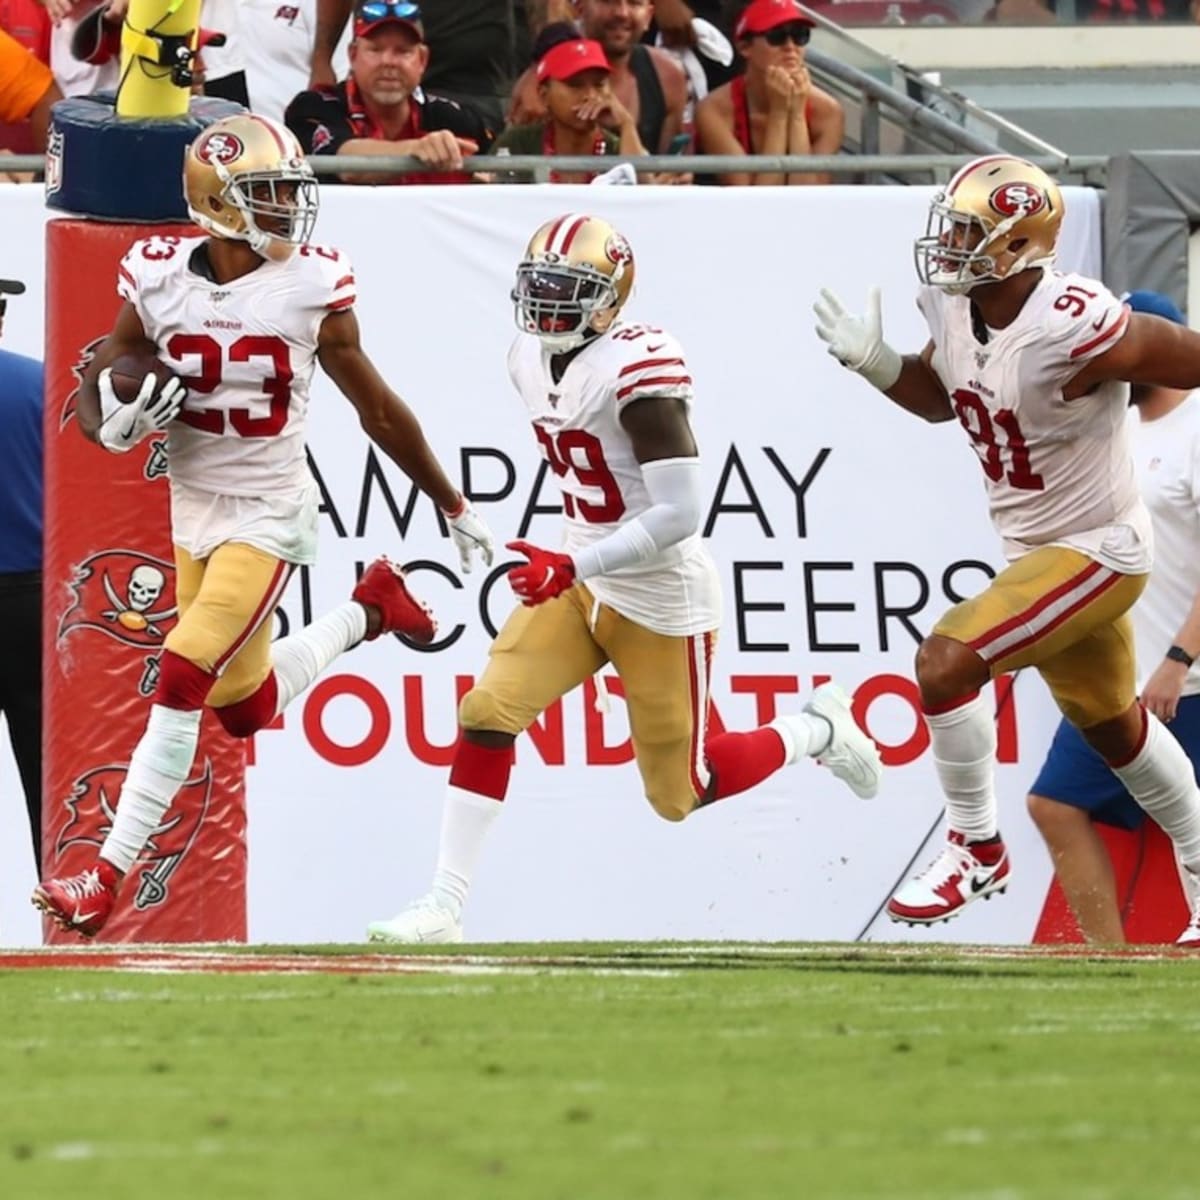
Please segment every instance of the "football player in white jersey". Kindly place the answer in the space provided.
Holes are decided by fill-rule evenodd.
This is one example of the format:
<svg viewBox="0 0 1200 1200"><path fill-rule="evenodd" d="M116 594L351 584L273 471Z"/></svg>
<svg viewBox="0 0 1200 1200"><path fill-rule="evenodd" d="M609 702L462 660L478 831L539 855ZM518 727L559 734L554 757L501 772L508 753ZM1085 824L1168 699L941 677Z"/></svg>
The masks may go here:
<svg viewBox="0 0 1200 1200"><path fill-rule="evenodd" d="M698 452L689 420L693 384L679 342L661 329L618 319L635 277L633 256L626 239L603 220L569 213L537 229L518 268L513 296L520 333L508 356L509 375L529 411L533 432L562 492L566 534L561 552L515 541L509 547L529 560L507 576L521 602L492 644L488 666L459 708L460 732L444 804L440 853L431 892L393 918L369 926L371 939L404 943L462 941L461 910L480 847L507 791L515 738L554 702L611 662L623 685L635 754L647 798L661 817L678 822L699 807L744 791L800 757L817 757L863 798L876 794L882 768L877 748L854 722L846 695L832 683L816 689L804 710L748 733L708 734L709 682L721 607L719 579L699 532L702 506Z"/></svg>
<svg viewBox="0 0 1200 1200"><path fill-rule="evenodd" d="M1131 391L1130 441L1140 490L1152 518L1156 559L1146 589L1131 612L1142 703L1168 726L1196 768L1200 761L1200 621L1200 399L1185 391L1138 384ZM1063 893L1087 942L1117 944L1127 941L1123 923L1139 906L1134 882L1144 882L1150 861L1140 859L1130 886L1135 894L1119 901L1114 861L1097 825L1141 831L1146 814L1075 728L1064 719L1055 733L1051 747L1027 799L1027 807L1047 845ZM1138 290L1124 298L1132 311L1149 313L1185 326L1183 314L1166 295ZM1200 909L1176 941L1180 945L1200 949Z"/></svg>
<svg viewBox="0 0 1200 1200"><path fill-rule="evenodd" d="M80 386L77 412L83 435L119 454L151 434L166 428L179 621L165 639L148 723L130 761L114 822L94 865L75 876L44 881L32 901L63 927L93 936L110 916L120 884L187 777L196 748L202 708L210 705L230 734L246 737L265 726L341 652L388 631L428 642L436 631L431 615L409 594L400 570L383 558L370 565L347 602L295 635L271 645L271 617L294 567L315 559L319 492L306 464L305 433L310 380L317 361L351 402L368 436L443 510L465 571L475 551L491 562L492 536L436 460L413 413L382 379L360 345L353 269L342 253L309 243L318 204L316 182L295 139L285 127L262 117L242 114L213 123L193 141L185 160L184 183L190 216L208 235L192 238L155 236L133 243L118 269L118 290L125 303ZM110 364L125 354L155 355L180 377L163 383L150 371L132 403L123 404L114 389Z"/></svg>
<svg viewBox="0 0 1200 1200"><path fill-rule="evenodd" d="M916 672L947 812L948 841L928 869L899 888L886 907L893 920L920 925L950 918L972 901L1006 889L1011 868L999 830L993 780L996 746L994 715L979 690L989 678L1027 666L1037 667L1060 708L1175 843L1194 912L1200 904L1200 794L1186 753L1136 697L1132 629L1128 611L1146 584L1151 562L1150 519L1138 493L1125 427L1130 382L1181 388L1200 387L1200 335L1157 317L1130 313L1101 282L1053 270L1053 259L1063 216L1061 190L1042 170L1020 159L996 154L961 169L932 201L926 235L915 242L920 307L932 335L920 354L901 356L883 340L878 289L872 289L865 317L849 315L829 290L816 305L817 331L835 357L905 409L931 422L960 420L982 465L992 518L1010 563L981 594L949 609L917 650Z"/></svg>

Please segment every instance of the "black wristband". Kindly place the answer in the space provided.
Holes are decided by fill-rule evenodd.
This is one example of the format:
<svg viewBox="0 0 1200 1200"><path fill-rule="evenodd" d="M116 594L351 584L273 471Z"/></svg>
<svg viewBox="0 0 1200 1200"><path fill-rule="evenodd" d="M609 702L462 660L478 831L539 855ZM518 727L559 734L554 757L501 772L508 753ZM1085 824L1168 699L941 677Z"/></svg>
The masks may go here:
<svg viewBox="0 0 1200 1200"><path fill-rule="evenodd" d="M1195 661L1195 657L1178 645L1172 645L1166 653L1165 657L1170 660L1180 662L1190 668Z"/></svg>

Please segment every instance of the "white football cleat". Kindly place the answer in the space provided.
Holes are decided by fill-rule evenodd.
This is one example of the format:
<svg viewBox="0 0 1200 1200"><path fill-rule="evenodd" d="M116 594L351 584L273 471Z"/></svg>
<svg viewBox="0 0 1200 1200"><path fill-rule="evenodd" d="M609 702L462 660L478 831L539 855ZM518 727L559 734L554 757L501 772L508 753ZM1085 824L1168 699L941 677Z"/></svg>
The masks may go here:
<svg viewBox="0 0 1200 1200"><path fill-rule="evenodd" d="M368 941L401 944L456 944L464 942L461 919L440 901L432 892L408 906L390 920L371 922L368 927Z"/></svg>
<svg viewBox="0 0 1200 1200"><path fill-rule="evenodd" d="M852 714L851 699L841 687L830 681L815 688L802 711L822 718L829 723L832 733L830 743L817 757L817 762L829 768L835 776L844 781L860 798L868 799L878 795L883 766L879 750L871 738L860 729Z"/></svg>

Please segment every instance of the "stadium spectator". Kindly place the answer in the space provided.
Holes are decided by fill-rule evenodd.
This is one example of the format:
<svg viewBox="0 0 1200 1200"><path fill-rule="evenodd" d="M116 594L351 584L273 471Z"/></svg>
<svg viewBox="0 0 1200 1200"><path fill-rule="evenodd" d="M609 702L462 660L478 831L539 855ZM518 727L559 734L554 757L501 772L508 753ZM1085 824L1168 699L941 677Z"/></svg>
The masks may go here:
<svg viewBox="0 0 1200 1200"><path fill-rule="evenodd" d="M43 5L34 0L0 0L0 28L11 35L42 62L49 65L49 55L51 22Z"/></svg>
<svg viewBox="0 0 1200 1200"><path fill-rule="evenodd" d="M634 117L642 143L650 153L668 153L675 138L684 132L684 113L689 99L686 74L670 53L640 44L649 27L652 13L651 0L578 0L579 27L583 37L600 42L612 70L610 85L617 98ZM530 66L515 84L508 114L509 124L521 124L543 119L545 113L540 96L535 68Z"/></svg>
<svg viewBox="0 0 1200 1200"><path fill-rule="evenodd" d="M43 7L34 0L0 0L0 29L9 34L43 63L49 64L50 21ZM30 154L35 152L32 133L28 121L0 124L0 153ZM0 178L15 181L32 180L32 173L0 173Z"/></svg>
<svg viewBox="0 0 1200 1200"><path fill-rule="evenodd" d="M101 90L113 90L119 87L121 32L130 0L109 0L94 6L90 0L45 0L55 24L51 63L65 95L85 95ZM193 90L248 106L250 102L243 58L245 39L241 31L241 4L232 0L204 0L200 15L199 50L193 63Z"/></svg>
<svg viewBox="0 0 1200 1200"><path fill-rule="evenodd" d="M745 73L711 93L697 107L697 140L700 153L731 155L747 154L834 155L841 149L845 120L840 102L813 84L803 58L814 24L794 0L755 0L741 15L735 28L735 43L746 64ZM830 182L829 173L752 174L737 172L721 175L722 183L740 185L820 184Z"/></svg>
<svg viewBox="0 0 1200 1200"><path fill-rule="evenodd" d="M41 874L41 733L42 683L41 679L43 366L41 362L0 349L0 427L3 431L6 466L0 477L0 628L3 638L3 669L0 673L0 704L25 797L35 862ZM24 283L0 279L0 337L8 296L24 293Z"/></svg>
<svg viewBox="0 0 1200 1200"><path fill-rule="evenodd" d="M431 172L390 176L342 174L343 182L374 183L445 183L466 181L460 173L463 157L487 150L495 134L477 112L448 99L424 91L420 86L430 56L417 6L404 3L379 3L369 0L357 10L350 52L350 76L334 87L324 86L298 94L286 111L286 122L309 155L412 155L430 166Z"/></svg>
<svg viewBox="0 0 1200 1200"><path fill-rule="evenodd" d="M1170 728L1194 766L1200 763L1200 666L1192 663L1200 654L1200 562L1195 551L1200 542L1200 401L1185 391L1137 384L1130 393L1138 418L1130 421L1132 446L1140 490L1150 512L1156 555L1148 586L1132 611L1141 703ZM1048 847L1060 885L1087 942L1121 943L1125 941L1112 862L1094 821L1134 831L1146 817L1120 780L1065 719L1057 730L1049 752L1028 798L1029 810ZM1183 325L1185 318L1170 298L1151 292L1134 292L1126 299L1131 309ZM1200 910L1178 940L1178 944L1200 947Z"/></svg>
<svg viewBox="0 0 1200 1200"><path fill-rule="evenodd" d="M646 154L632 116L614 95L610 85L612 70L598 41L576 38L554 45L542 55L536 67L540 97L548 115L546 120L507 128L492 146L493 153L554 156L619 155L637 156ZM597 172L550 172L549 183L590 183Z"/></svg>
<svg viewBox="0 0 1200 1200"><path fill-rule="evenodd" d="M509 91L513 76L514 0L433 0L418 11L417 6L398 0L381 0L376 7L389 7L396 13L409 11L422 21L430 51L430 65L423 83L435 93L480 113L488 128L499 129L504 123L503 98ZM351 13L352 0L317 0L317 26L309 86L331 85L335 80L331 57Z"/></svg>
<svg viewBox="0 0 1200 1200"><path fill-rule="evenodd" d="M13 131L14 139L18 137L29 139L23 149L37 153L45 152L51 106L63 96L49 67L9 34L0 29L0 123L19 127ZM5 143L0 149L11 151L18 149L19 142Z"/></svg>
<svg viewBox="0 0 1200 1200"><path fill-rule="evenodd" d="M282 122L287 106L296 95L308 88L317 24L317 0L294 0L286 5L274 0L242 0L240 26L243 42L243 52L251 110L255 113ZM339 45L333 57L341 78L347 73L346 46Z"/></svg>

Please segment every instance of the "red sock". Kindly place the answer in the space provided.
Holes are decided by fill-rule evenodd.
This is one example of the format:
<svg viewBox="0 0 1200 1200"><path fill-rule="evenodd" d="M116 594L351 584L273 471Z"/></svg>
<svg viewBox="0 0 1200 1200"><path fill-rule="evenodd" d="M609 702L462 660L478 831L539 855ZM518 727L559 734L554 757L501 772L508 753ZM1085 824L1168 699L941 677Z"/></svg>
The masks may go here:
<svg viewBox="0 0 1200 1200"><path fill-rule="evenodd" d="M250 737L271 722L276 715L278 706L278 685L273 669L254 693L230 705L213 710L225 729L233 736L241 738Z"/></svg>
<svg viewBox="0 0 1200 1200"><path fill-rule="evenodd" d="M486 747L460 737L455 748L449 780L451 786L500 801L505 798L514 758L514 749L512 745L499 748Z"/></svg>
<svg viewBox="0 0 1200 1200"><path fill-rule="evenodd" d="M786 762L786 753L782 737L773 729L765 726L750 732L718 734L705 743L705 755L715 778L714 800L734 795L753 787L778 771Z"/></svg>

